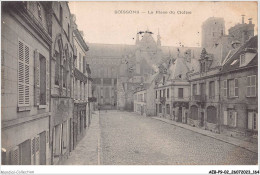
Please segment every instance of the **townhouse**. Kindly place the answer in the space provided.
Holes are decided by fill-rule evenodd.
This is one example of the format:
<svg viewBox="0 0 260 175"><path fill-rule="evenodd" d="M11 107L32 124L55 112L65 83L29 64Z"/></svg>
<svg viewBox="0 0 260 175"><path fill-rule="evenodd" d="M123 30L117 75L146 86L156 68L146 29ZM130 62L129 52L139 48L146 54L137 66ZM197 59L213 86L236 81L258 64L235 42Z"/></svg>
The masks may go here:
<svg viewBox="0 0 260 175"><path fill-rule="evenodd" d="M50 51L52 41L51 38L51 18L50 16L51 2L27 2L3 2L2 5L2 46L1 50L2 56L2 63L1 67L2 75L2 88L1 86L2 100L1 107L2 111L1 116L2 126L2 164L17 165L40 165L51 164L50 126L50 100L49 96L50 86L49 77L50 73L49 64L51 58Z"/></svg>
<svg viewBox="0 0 260 175"><path fill-rule="evenodd" d="M156 96L157 108L156 106L158 116L173 120L180 122L187 123L189 105L190 95L189 97L190 87L188 80L187 73L189 72L194 61L191 59L191 55L186 55L182 56L178 55L176 59L168 66L167 74L164 74L163 77L156 88L155 87L156 92Z"/></svg>
<svg viewBox="0 0 260 175"><path fill-rule="evenodd" d="M136 89L134 93L134 112L135 112L141 115L148 116L155 116L155 93L154 89L160 78L161 78L161 74L158 72L149 77L147 80L138 87Z"/></svg>
<svg viewBox="0 0 260 175"><path fill-rule="evenodd" d="M219 102L220 98L219 87L219 78L218 74L220 70L221 66L221 59L216 55L208 53L205 48L201 52L198 69L193 71L195 72L189 74L189 79L191 87L191 100L189 105L190 113L188 121L188 124L194 126L210 130L214 132L219 132L219 117L220 109Z"/></svg>
<svg viewBox="0 0 260 175"><path fill-rule="evenodd" d="M223 66L220 72L220 102L221 106L220 113L220 129L221 133L231 136L241 138L248 137L255 141L257 140L258 126L258 84L257 79L258 75L258 40L258 36L254 36L248 40L245 44L238 48L233 50L232 54L224 60Z"/></svg>
<svg viewBox="0 0 260 175"><path fill-rule="evenodd" d="M91 73L88 65L86 56L89 49L83 38L83 33L78 30L76 23L75 18L74 16L73 27L73 31L74 53L74 62L75 66L74 71L74 76L73 80L74 88L74 100L73 123L73 148L76 148L75 147L78 142L85 134L86 128L89 127L90 121L89 103L88 99L90 95L90 84L91 78L90 80Z"/></svg>
<svg viewBox="0 0 260 175"><path fill-rule="evenodd" d="M76 133L75 129L82 130L81 134L90 123L92 107L90 103L95 101L92 94L91 72L86 60L82 59L81 68L75 63L79 58L77 50L85 54L88 48L78 30L73 30L73 19L68 6L68 2L31 2L3 2L2 25L2 63L1 67L2 71L2 146L2 164L21 165L29 165L33 164L37 165L60 164L62 160L67 158L70 152L75 148L74 135ZM77 89L77 97L81 97L80 100L74 96L74 85ZM78 120L74 120L73 112L75 112ZM76 84L74 80L81 80L81 83ZM83 51L79 49L83 47Z"/></svg>
<svg viewBox="0 0 260 175"><path fill-rule="evenodd" d="M73 99L73 87L72 82L73 78L73 68L74 57L73 42L71 26L71 14L67 2L52 2L52 43L51 70L51 115L52 115L50 128L51 126L52 160L52 164L58 164L64 159L66 159L69 153L72 149L72 141L70 138L70 136L73 131L72 127L73 117L73 106L74 108Z"/></svg>

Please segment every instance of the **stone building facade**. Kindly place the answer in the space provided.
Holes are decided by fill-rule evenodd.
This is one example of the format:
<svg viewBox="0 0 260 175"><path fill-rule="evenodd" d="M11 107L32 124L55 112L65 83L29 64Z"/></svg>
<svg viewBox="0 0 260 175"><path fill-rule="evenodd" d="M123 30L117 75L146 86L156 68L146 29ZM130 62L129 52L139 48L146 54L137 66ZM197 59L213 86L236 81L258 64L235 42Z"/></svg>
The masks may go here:
<svg viewBox="0 0 260 175"><path fill-rule="evenodd" d="M74 49L73 45L71 15L67 2L52 2L52 34L51 63L51 115L52 115L50 127L51 129L51 133L52 157L52 164L60 164L63 159L66 159L69 153L72 149L71 145L73 143L70 136L73 131L72 127L73 119L73 106L74 108L73 99L73 84L72 84L74 73L74 69L73 65L74 59Z"/></svg>
<svg viewBox="0 0 260 175"><path fill-rule="evenodd" d="M1 116L2 126L2 164L17 165L42 165L51 164L50 127L50 112L49 114L50 102L49 94L50 86L49 77L50 73L49 64L51 58L50 51L52 41L51 37L50 18L49 14L51 7L51 3L47 2L31 2L2 2L2 32L1 36L2 40L2 46L1 50L2 56L2 63L1 67L2 75L2 104L2 112Z"/></svg>
<svg viewBox="0 0 260 175"><path fill-rule="evenodd" d="M202 25L202 42L201 46L204 48L214 47L215 44L220 37L225 35L225 22L223 18L211 17L210 16Z"/></svg>
<svg viewBox="0 0 260 175"><path fill-rule="evenodd" d="M187 73L192 69L195 64L193 59L191 59L191 54L185 55L188 51L181 55L179 54L177 58L172 61L166 68L167 68L165 73L162 78L158 84L155 88L156 94L156 112L157 116L180 122L187 123L188 113L188 109L190 97L190 86L188 80Z"/></svg>
<svg viewBox="0 0 260 175"><path fill-rule="evenodd" d="M2 164L21 165L31 165L60 164L68 155L71 150L75 148L73 140L74 127L73 126L73 111L78 110L74 105L74 77L84 81L86 87L81 86L87 94L84 98L84 106L80 113L84 119L79 120L78 125L88 126L90 122L92 107L88 100L92 95L92 85L90 76L91 72L87 62L82 63L83 68L81 73L78 67L74 68L77 54L73 40L73 21L67 2L31 2L7 2L3 3L2 24L3 24L2 37L2 115L2 138L4 142L2 144ZM77 39L82 41L83 39L77 36Z"/></svg>
<svg viewBox="0 0 260 175"><path fill-rule="evenodd" d="M216 55L211 54L207 53L206 49L203 49L199 61L199 69L189 74L191 100L189 106L190 112L188 120L188 124L194 126L199 127L217 132L219 132L219 115L220 111L219 100L220 96L219 91L219 81L218 74L220 70L221 66L220 58L216 57Z"/></svg>
<svg viewBox="0 0 260 175"><path fill-rule="evenodd" d="M73 96L74 100L73 121L73 134L71 139L73 140L73 149L74 149L81 138L85 135L87 127L89 127L91 118L89 97L90 97L91 92L92 93L90 88L91 84L91 74L86 56L89 49L83 38L82 34L77 28L76 22L74 19L73 24L73 32L74 54L74 76L73 80L74 88Z"/></svg>
<svg viewBox="0 0 260 175"><path fill-rule="evenodd" d="M254 141L256 141L258 133L258 99L257 101L258 93L258 81L257 83L258 75L258 36L254 36L237 50L237 52L229 58L226 61L220 73L220 98L221 102L220 119L220 129L221 133L231 136L241 138L249 137Z"/></svg>

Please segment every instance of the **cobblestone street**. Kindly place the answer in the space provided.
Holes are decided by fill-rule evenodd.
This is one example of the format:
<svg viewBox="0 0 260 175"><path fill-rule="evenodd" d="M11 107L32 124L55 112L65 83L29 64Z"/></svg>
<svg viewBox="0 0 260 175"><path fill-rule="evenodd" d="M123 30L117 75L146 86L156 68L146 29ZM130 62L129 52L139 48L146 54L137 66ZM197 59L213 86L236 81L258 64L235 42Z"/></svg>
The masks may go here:
<svg viewBox="0 0 260 175"><path fill-rule="evenodd" d="M78 147L72 154L66 162L67 165L72 164L80 165L85 164L123 165L211 165L215 165L257 164L257 154L239 147L203 135L157 120L150 118L137 115L133 113L114 111L101 111L99 120L97 114L93 116L93 122L94 128L89 130L90 134L86 134L85 138L80 142ZM98 122L100 125L100 132L97 128ZM90 154L88 152L89 146L91 149ZM96 141L92 142L94 137ZM101 137L97 135L101 133ZM92 157L90 161L89 155Z"/></svg>

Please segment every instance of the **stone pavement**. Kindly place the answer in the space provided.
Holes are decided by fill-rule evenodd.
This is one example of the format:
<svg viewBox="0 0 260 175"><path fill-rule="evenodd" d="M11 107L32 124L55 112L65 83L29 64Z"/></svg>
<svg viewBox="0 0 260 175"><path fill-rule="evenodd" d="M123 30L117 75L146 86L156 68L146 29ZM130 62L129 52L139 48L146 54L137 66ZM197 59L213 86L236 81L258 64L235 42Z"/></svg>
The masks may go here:
<svg viewBox="0 0 260 175"><path fill-rule="evenodd" d="M245 149L255 153L258 153L258 144L249 142L235 138L219 134L211 132L207 130L204 130L199 128L193 127L189 125L181 123L167 119L158 117L151 117L151 118L165 122L170 124L173 125L186 129L190 130L195 132L209 137L214 138L221 141L237 146L238 146Z"/></svg>
<svg viewBox="0 0 260 175"><path fill-rule="evenodd" d="M99 116L97 111L95 114L92 114L92 120L90 126L86 132L86 135L79 142L75 149L71 153L69 157L61 164L63 165L100 165L101 163L101 158L102 156L100 155L101 151L100 140L100 133Z"/></svg>

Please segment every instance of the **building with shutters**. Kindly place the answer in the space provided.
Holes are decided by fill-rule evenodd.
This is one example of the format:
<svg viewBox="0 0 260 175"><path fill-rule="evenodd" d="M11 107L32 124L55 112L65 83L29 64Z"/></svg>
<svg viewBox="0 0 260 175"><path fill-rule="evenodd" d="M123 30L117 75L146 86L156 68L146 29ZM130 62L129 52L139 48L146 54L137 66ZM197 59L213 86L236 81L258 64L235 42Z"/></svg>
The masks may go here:
<svg viewBox="0 0 260 175"><path fill-rule="evenodd" d="M157 116L184 123L187 123L189 105L190 95L190 86L188 81L188 77L187 75L194 66L196 66L196 61L191 56L191 50L188 50L183 53L179 53L176 59L172 59L166 67L166 71L158 84L155 88L155 92L156 96L155 100L156 102L156 114Z"/></svg>
<svg viewBox="0 0 260 175"><path fill-rule="evenodd" d="M198 65L194 71L189 74L190 88L191 99L189 105L190 112L188 120L188 124L194 126L205 129L215 132L219 133L219 126L220 104L219 81L219 72L221 68L221 60L223 60L219 56L223 54L219 52L212 53L208 53L206 49L203 47L200 57L198 61Z"/></svg>
<svg viewBox="0 0 260 175"><path fill-rule="evenodd" d="M134 95L134 112L138 113L139 115L150 116L155 116L155 91L154 89L156 85L160 79L162 74L159 72L157 72L149 77L145 82L140 84L135 90Z"/></svg>
<svg viewBox="0 0 260 175"><path fill-rule="evenodd" d="M68 2L53 2L51 7L52 11L52 26L51 30L52 36L51 61L51 103L51 107L50 111L51 115L50 134L51 135L50 140L52 148L52 164L60 164L63 159L66 159L69 153L73 147L73 141L70 136L73 135L73 113L74 103L73 98L74 86L73 81L75 73L74 69L75 53L73 44L72 27L72 22L70 10L68 6Z"/></svg>
<svg viewBox="0 0 260 175"><path fill-rule="evenodd" d="M2 164L17 165L40 165L51 164L50 129L50 100L49 96L50 86L50 73L49 64L51 59L50 50L52 41L51 36L50 14L51 6L51 2L2 2L2 17L1 21L2 27L1 39L2 46L1 50L2 56L1 60L2 81L1 86L2 100L1 107L2 111L1 118L2 124L1 128L2 134Z"/></svg>
<svg viewBox="0 0 260 175"><path fill-rule="evenodd" d="M73 80L74 88L74 97L73 95L74 100L73 121L73 136L72 134L71 138L73 141L73 149L74 149L79 140L84 136L86 131L87 127L89 127L91 119L91 108L90 101L88 100L92 93L91 86L91 74L87 58L86 59L87 52L89 49L83 38L83 32L81 32L77 29L76 20L74 16L73 27L73 32L74 54L74 65L75 63L74 72L74 76Z"/></svg>
<svg viewBox="0 0 260 175"><path fill-rule="evenodd" d="M241 138L247 137L248 138L252 138L252 140L257 141L258 125L258 85L257 81L258 73L258 35L251 38L243 45L241 47L235 48L231 55L224 60L223 67L220 73L220 98L221 102L220 119L220 129L221 133L231 136Z"/></svg>

